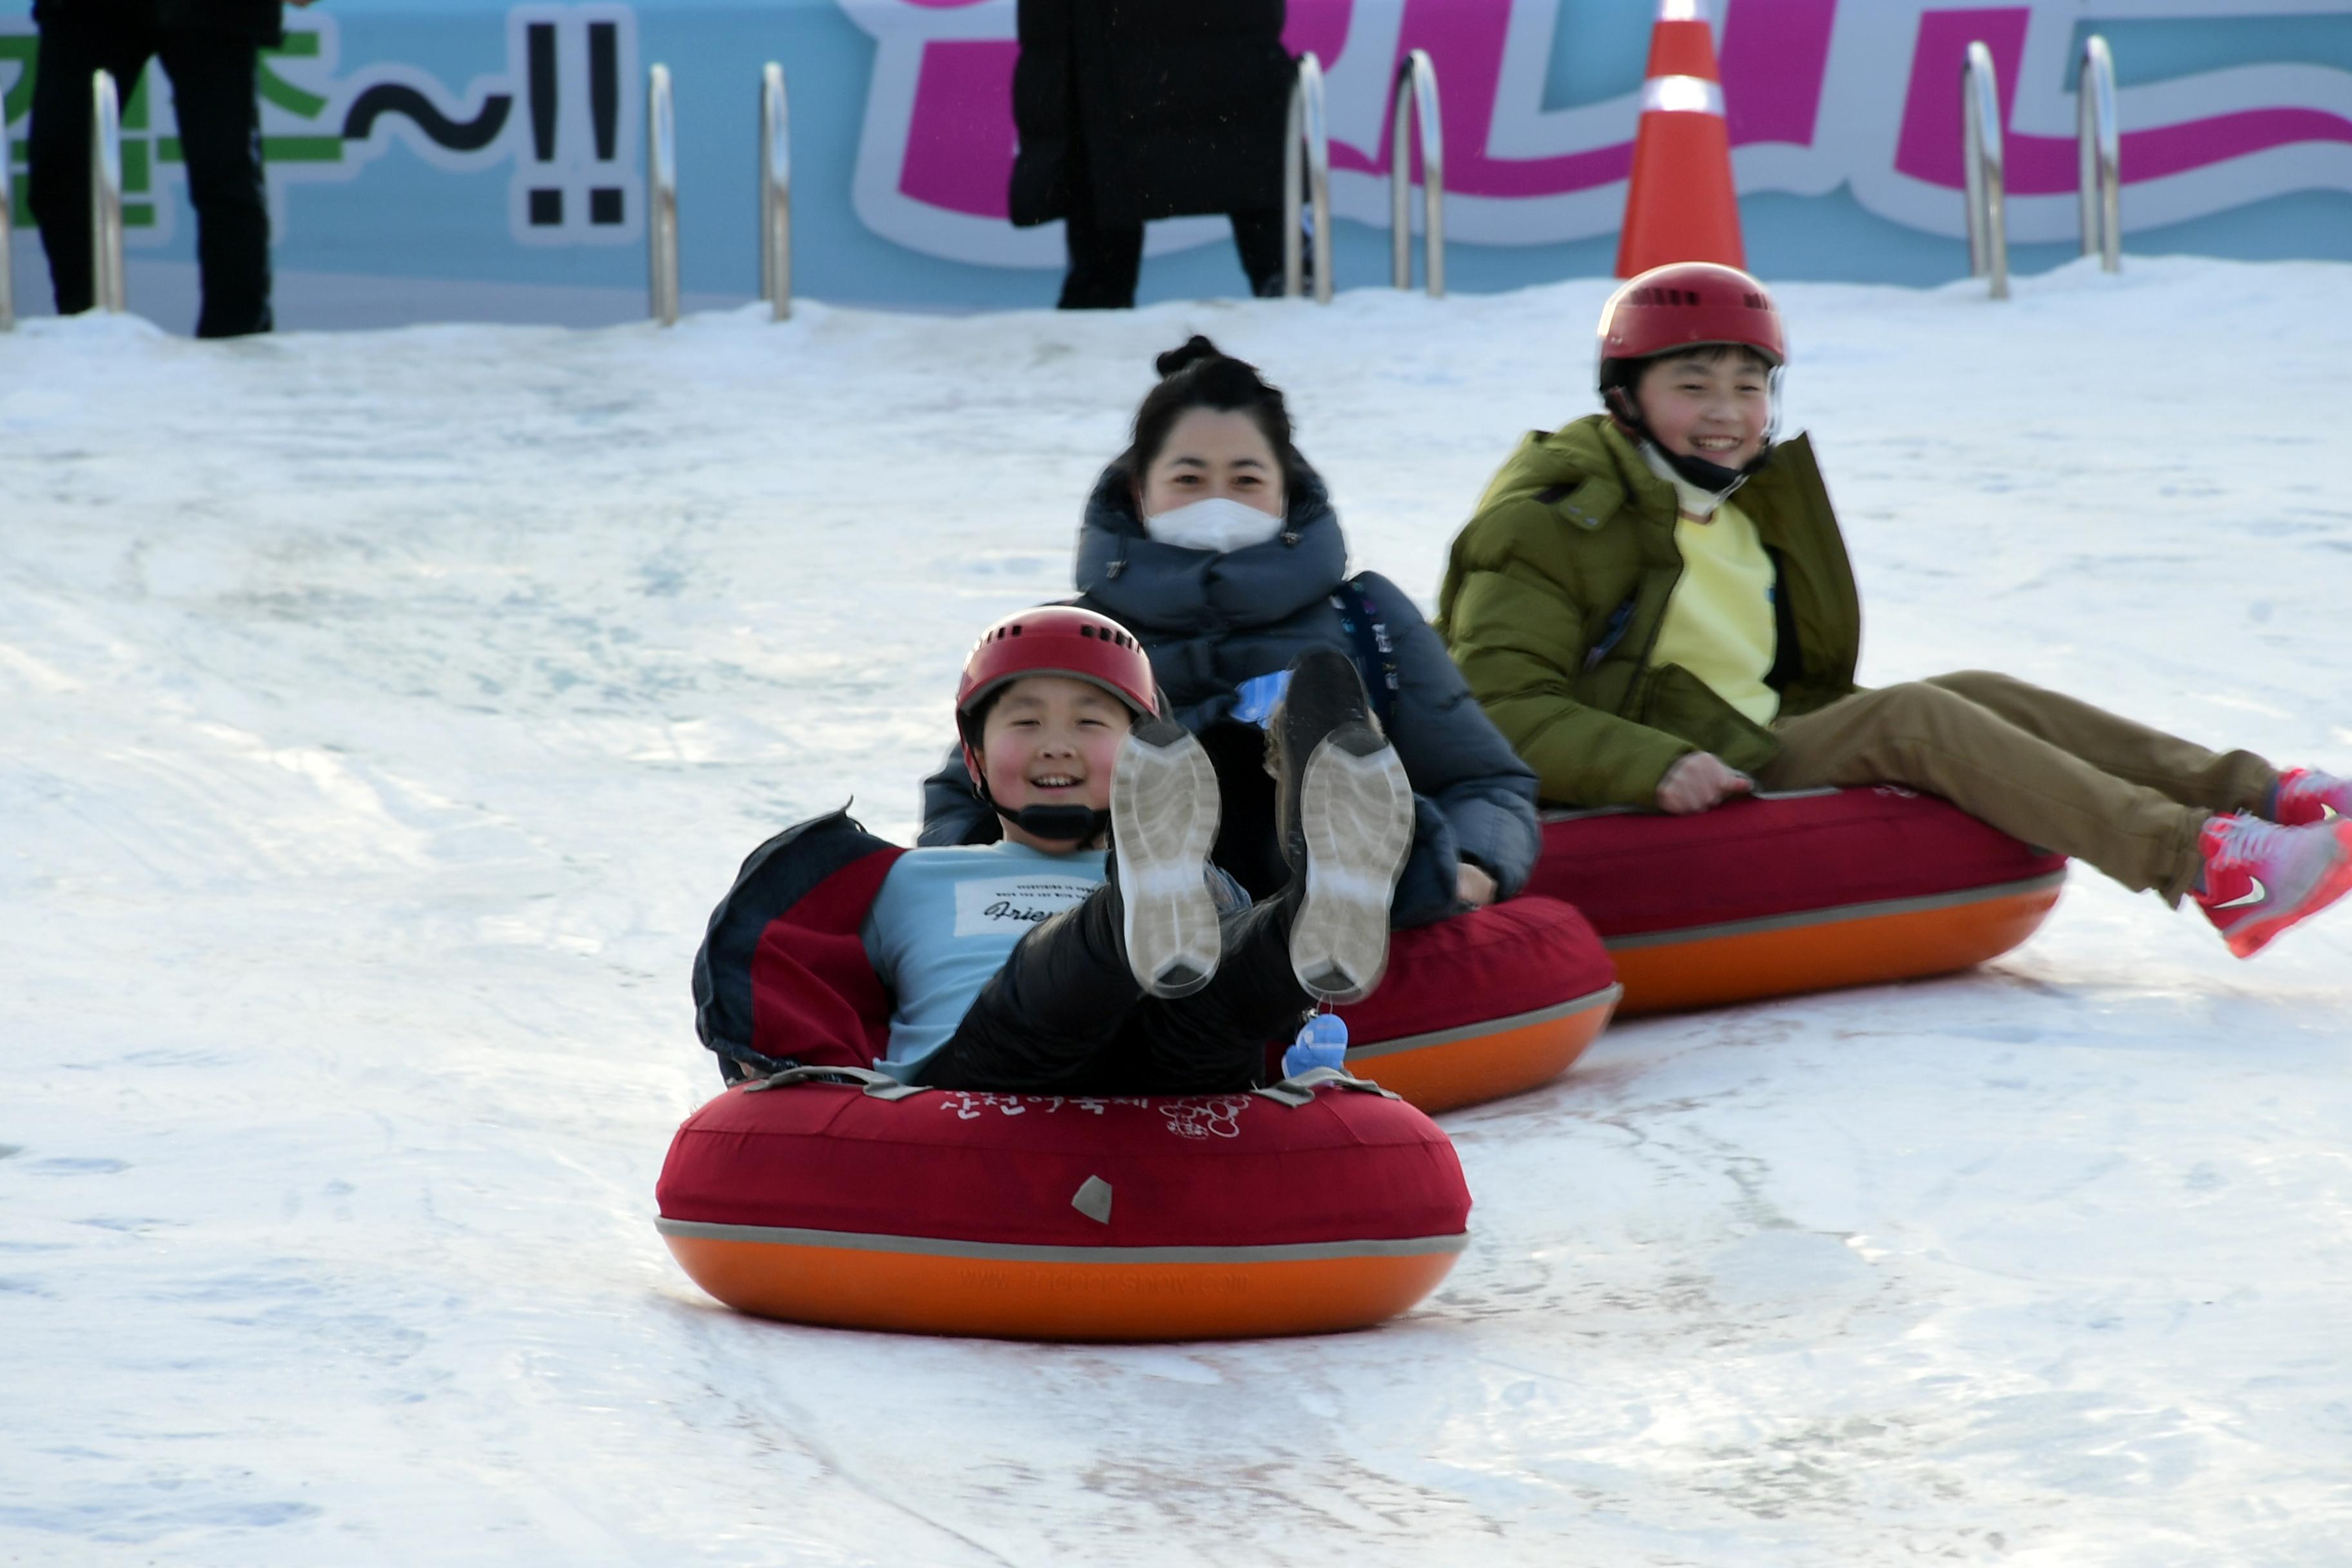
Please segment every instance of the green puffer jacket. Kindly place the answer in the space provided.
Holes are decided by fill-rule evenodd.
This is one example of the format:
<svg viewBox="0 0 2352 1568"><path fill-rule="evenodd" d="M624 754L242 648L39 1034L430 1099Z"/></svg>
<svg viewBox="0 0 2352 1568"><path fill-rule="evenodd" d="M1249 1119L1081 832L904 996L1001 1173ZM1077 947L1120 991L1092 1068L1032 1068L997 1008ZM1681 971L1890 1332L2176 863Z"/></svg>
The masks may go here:
<svg viewBox="0 0 2352 1568"><path fill-rule="evenodd" d="M1677 496L1607 416L1594 414L1552 433L1531 433L1499 471L1452 548L1435 624L1480 704L1523 759L1537 770L1542 799L1570 805L1653 805L1661 778L1677 758L1701 749L1746 772L1775 754L1780 742L1679 666L1649 663L1683 562L1674 539ZM1755 522L1776 567L1779 656L1767 681L1782 695L1782 716L1804 714L1853 692L1860 637L1860 606L1849 561L1807 437L1778 445L1772 461L1739 491L1736 502Z"/></svg>

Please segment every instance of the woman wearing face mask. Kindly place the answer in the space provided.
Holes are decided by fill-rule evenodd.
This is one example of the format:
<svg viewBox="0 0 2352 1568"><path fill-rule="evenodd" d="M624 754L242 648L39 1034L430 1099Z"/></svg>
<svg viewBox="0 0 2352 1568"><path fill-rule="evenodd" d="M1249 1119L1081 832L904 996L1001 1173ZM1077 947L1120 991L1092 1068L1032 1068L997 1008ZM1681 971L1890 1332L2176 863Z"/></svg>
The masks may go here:
<svg viewBox="0 0 2352 1568"><path fill-rule="evenodd" d="M1538 850L1534 777L1484 714L1436 636L1404 593L1379 574L1349 574L1346 543L1324 483L1294 447L1284 397L1252 368L1198 336L1157 360L1161 379L1138 410L1130 447L1107 468L1087 505L1075 566L1079 605L1122 622L1144 645L1173 717L1199 736L1215 763L1224 800L1214 859L1255 895L1280 889L1287 879L1276 840L1274 785L1265 767L1265 723L1281 697L1292 660L1312 648L1337 648L1353 660L1416 791L1414 844L1391 908L1395 925L1418 925L1518 891ZM922 845L986 842L996 826L956 755L926 784Z"/></svg>

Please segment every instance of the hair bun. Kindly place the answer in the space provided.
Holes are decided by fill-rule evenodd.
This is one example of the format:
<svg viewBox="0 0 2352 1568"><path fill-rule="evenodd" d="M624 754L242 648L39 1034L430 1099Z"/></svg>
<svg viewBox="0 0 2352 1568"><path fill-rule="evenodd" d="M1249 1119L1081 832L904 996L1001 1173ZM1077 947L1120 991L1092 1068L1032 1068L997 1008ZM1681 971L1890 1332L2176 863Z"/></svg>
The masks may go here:
<svg viewBox="0 0 2352 1568"><path fill-rule="evenodd" d="M1202 361L1225 357L1212 341L1196 333L1179 347L1160 353L1155 360L1155 368L1160 377L1163 380Z"/></svg>

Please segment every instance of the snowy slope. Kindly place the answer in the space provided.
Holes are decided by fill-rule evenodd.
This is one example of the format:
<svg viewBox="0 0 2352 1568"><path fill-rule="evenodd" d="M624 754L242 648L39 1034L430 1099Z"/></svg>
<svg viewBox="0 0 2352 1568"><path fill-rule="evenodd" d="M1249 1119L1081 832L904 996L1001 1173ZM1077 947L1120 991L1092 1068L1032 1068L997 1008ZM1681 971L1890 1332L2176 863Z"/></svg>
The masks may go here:
<svg viewBox="0 0 2352 1568"><path fill-rule="evenodd" d="M1148 383L1150 354L1201 328L1287 386L1363 563L1432 596L1446 541L1517 431L1583 412L1598 280L1505 297L1166 306L1126 316L905 319L803 307L781 329L747 312L595 332L470 327L198 344L126 320L31 321L0 351L0 1563L2345 1563L2352 1551L2352 912L2239 965L2198 921L2078 872L2052 925L2022 952L1968 978L1618 1026L1554 1089L1448 1118L1476 1198L1473 1246L1438 1298L1380 1331L1314 1342L1139 1349L1039 1347L810 1331L731 1316L677 1271L652 1229L651 1186L671 1128L719 1082L692 1036L686 969L709 909L761 837L855 794L870 826L907 832L970 634L998 612L1064 591L1079 500ZM2352 267L2135 260L2120 280L2073 267L1994 307L1978 290L1790 287L1796 422L1814 428L1866 594L1869 682L1989 664L2280 760L2352 767L2352 505L2343 491Z"/></svg>

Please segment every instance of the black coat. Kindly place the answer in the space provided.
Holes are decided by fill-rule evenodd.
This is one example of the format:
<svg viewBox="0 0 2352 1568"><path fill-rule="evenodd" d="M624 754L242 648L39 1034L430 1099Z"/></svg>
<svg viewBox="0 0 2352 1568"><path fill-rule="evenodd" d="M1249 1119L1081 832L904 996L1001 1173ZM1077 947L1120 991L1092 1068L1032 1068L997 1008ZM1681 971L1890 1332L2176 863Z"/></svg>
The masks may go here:
<svg viewBox="0 0 2352 1568"><path fill-rule="evenodd" d="M1013 104L1019 147L1009 190L1012 222L1025 226L1066 217L1076 205L1107 226L1127 226L1151 219L1276 207L1281 203L1283 148L1293 64L1282 45L1285 0L1020 0Z"/></svg>
<svg viewBox="0 0 2352 1568"><path fill-rule="evenodd" d="M1255 765L1263 731L1231 720L1240 682L1283 669L1309 647L1334 647L1364 663L1333 599L1348 582L1345 540L1322 481L1309 472L1292 483L1286 532L1275 541L1220 554L1152 542L1142 528L1124 471L1106 473L1089 502L1078 545L1076 604L1119 620L1143 643L1174 717L1208 744L1227 792L1226 826L1234 826L1235 782L1262 784L1258 830L1265 845L1233 847L1221 836L1218 860L1255 892L1263 892L1272 853L1271 785ZM1398 926L1424 923L1454 911L1458 867L1465 858L1486 868L1507 897L1525 885L1539 848L1535 776L1487 719L1436 635L1404 592L1375 573L1351 580L1390 633L1399 689L1387 727L1416 793L1415 841L1393 904ZM926 785L921 845L985 842L998 837L997 819L975 795L960 757L953 754Z"/></svg>
<svg viewBox="0 0 2352 1568"><path fill-rule="evenodd" d="M32 13L34 21L58 21L68 17L122 22L163 32L225 31L251 37L260 47L274 47L283 43L283 0L36 0Z"/></svg>

